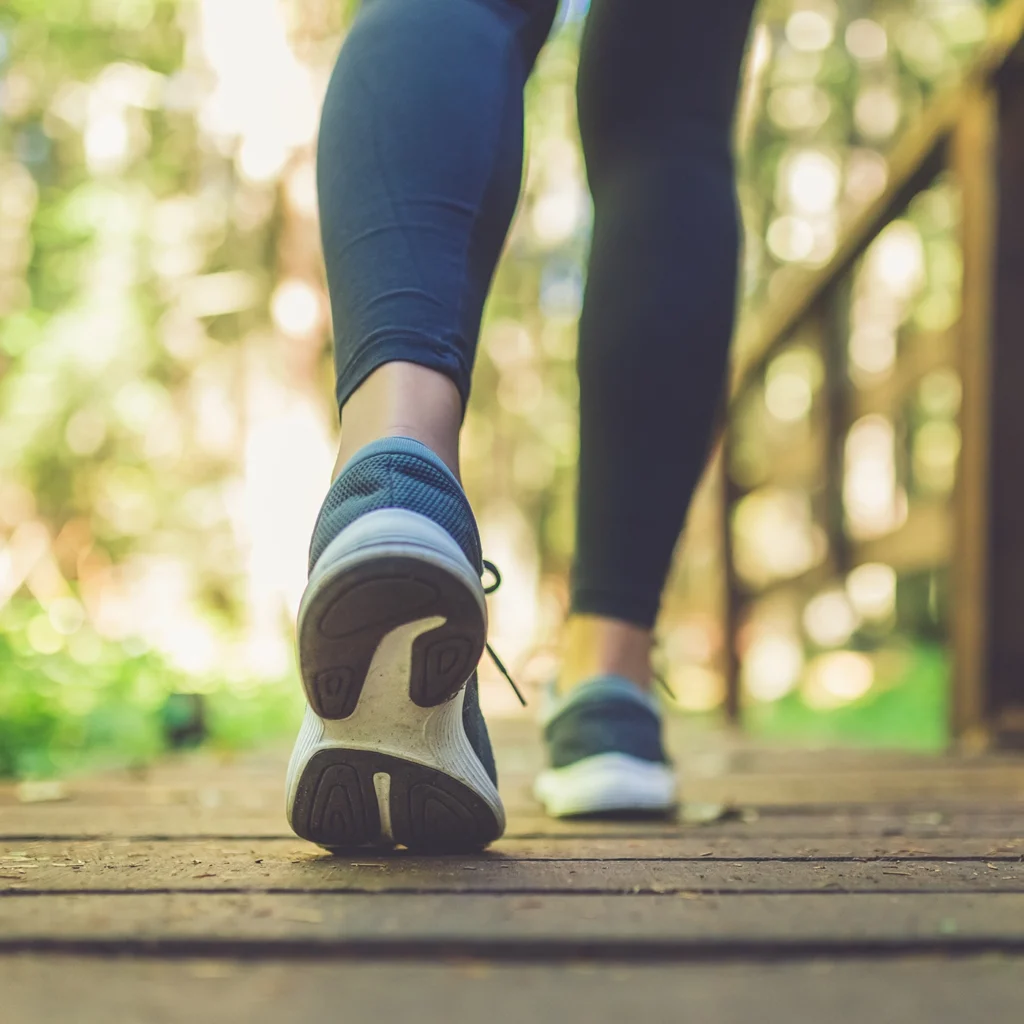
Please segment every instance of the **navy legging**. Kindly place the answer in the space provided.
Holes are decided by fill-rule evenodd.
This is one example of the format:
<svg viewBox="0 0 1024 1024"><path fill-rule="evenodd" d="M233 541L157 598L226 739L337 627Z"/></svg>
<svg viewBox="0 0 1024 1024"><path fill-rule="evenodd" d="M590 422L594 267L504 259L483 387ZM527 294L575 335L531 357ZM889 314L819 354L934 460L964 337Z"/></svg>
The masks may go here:
<svg viewBox="0 0 1024 1024"><path fill-rule="evenodd" d="M579 121L596 216L578 346L581 436L573 610L651 626L691 496L706 458L712 423L722 393L734 308L739 240L730 141L738 74L754 0L594 0L584 30L578 81ZM323 241L335 329L338 405L374 370L389 361L410 361L447 374L467 401L482 308L520 190L523 142L523 87L553 21L558 0L365 0L343 47L326 96L320 138L318 173Z"/></svg>

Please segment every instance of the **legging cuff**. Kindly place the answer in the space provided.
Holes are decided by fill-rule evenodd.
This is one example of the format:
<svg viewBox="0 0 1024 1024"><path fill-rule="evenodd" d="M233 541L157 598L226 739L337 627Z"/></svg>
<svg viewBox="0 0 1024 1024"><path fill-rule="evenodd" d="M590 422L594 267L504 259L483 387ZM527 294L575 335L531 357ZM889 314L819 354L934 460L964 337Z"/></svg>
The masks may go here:
<svg viewBox="0 0 1024 1024"><path fill-rule="evenodd" d="M572 590L571 611L575 614L594 615L623 621L648 629L653 629L658 613L660 602L660 588L644 588L643 592L625 587L594 586L575 583Z"/></svg>
<svg viewBox="0 0 1024 1024"><path fill-rule="evenodd" d="M409 362L434 370L450 378L458 389L464 412L469 398L471 370L457 350L437 338L411 332L398 332L375 336L360 347L350 359L338 370L336 386L337 403L340 411L355 390L379 367L392 362Z"/></svg>

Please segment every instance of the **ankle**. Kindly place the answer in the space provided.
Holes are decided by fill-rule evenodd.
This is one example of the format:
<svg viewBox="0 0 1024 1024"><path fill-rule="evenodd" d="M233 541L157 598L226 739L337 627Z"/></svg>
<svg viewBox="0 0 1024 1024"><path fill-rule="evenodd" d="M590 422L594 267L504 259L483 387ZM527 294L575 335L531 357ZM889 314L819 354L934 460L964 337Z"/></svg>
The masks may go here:
<svg viewBox="0 0 1024 1024"><path fill-rule="evenodd" d="M628 680L644 691L651 690L652 675L651 654L653 643L651 630L620 620L590 615L572 615L566 622L563 643L563 661L557 684L558 691L563 695L594 676L615 675Z"/></svg>
<svg viewBox="0 0 1024 1024"><path fill-rule="evenodd" d="M342 412L341 442L333 476L337 477L348 460L365 445L385 437L406 437L419 441L433 450L459 480L459 433L462 415L461 397L454 383L447 377L431 369L410 363L394 362L377 368L349 397Z"/></svg>

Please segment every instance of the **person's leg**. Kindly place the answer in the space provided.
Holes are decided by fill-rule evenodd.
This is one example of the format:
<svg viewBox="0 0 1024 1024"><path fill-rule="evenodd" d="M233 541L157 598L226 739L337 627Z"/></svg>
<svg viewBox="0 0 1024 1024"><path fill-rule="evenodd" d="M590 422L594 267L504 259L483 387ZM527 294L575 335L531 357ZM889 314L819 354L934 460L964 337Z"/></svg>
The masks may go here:
<svg viewBox="0 0 1024 1024"><path fill-rule="evenodd" d="M693 492L707 458L713 419L723 391L728 346L733 326L739 239L731 151L732 122L740 67L754 0L727 0L703 4L663 0L594 0L584 34L578 85L580 127L596 214L579 345L581 442L575 567L561 688L567 690L591 676L610 673L649 686L651 635L672 554Z"/></svg>
<svg viewBox="0 0 1024 1024"><path fill-rule="evenodd" d="M667 810L675 803L676 779L662 745L659 708L649 695L651 635L672 553L707 455L714 416L722 394L735 302L739 239L731 154L731 127L740 66L754 0L695 3L682 0L593 0L583 38L578 87L580 127L596 215L579 342L581 446L572 604L556 698L544 719L550 767L539 775L534 791L551 815Z"/></svg>
<svg viewBox="0 0 1024 1024"><path fill-rule="evenodd" d="M476 849L500 835L505 822L473 674L487 638L480 543L474 517L458 479L458 434L468 390L482 306L518 195L522 160L522 88L553 18L556 0L367 0L343 47L324 105L318 164L322 235L334 321L342 442L336 474L313 531L309 577L298 618L299 664L309 707L288 771L288 817L296 833L331 849L397 843L419 850Z"/></svg>
<svg viewBox="0 0 1024 1024"><path fill-rule="evenodd" d="M558 0L366 0L347 38L326 95L319 146L318 175L323 244L334 323L338 405L342 410L342 446L338 468L364 444L380 436L401 434L425 441L457 473L457 436L466 402L483 304L519 194L523 148L523 87L552 23Z"/></svg>
<svg viewBox="0 0 1024 1024"><path fill-rule="evenodd" d="M415 363L402 361L388 363L375 370L352 392L343 409L343 430L334 472L335 479L352 457L366 445L385 437L409 437L421 442L437 454L456 477L460 478L459 455L459 434L464 408L458 388L451 378L437 371Z"/></svg>

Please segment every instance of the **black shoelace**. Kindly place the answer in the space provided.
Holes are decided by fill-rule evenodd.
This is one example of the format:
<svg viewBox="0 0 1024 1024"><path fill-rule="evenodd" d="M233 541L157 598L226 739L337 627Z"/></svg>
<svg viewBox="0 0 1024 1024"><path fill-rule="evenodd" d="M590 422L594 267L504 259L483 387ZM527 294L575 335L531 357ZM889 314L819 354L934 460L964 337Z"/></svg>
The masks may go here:
<svg viewBox="0 0 1024 1024"><path fill-rule="evenodd" d="M489 642L485 642L486 650L496 667L510 685L522 705L526 708L527 702L508 670ZM484 587L485 595L493 594L500 586L502 581L501 575L495 564L485 559L482 563L484 571L493 577L493 583ZM673 703L677 703L677 697L662 671L656 671L652 675L653 682L664 691Z"/></svg>
<svg viewBox="0 0 1024 1024"><path fill-rule="evenodd" d="M485 645L486 650L496 667L509 684L522 705L526 708L527 702L505 666L488 641ZM484 587L485 594L489 595L495 592L501 585L501 574L495 565L490 561L482 560L483 569L493 577L493 583Z"/></svg>
<svg viewBox="0 0 1024 1024"><path fill-rule="evenodd" d="M656 672L652 674L652 679L655 684L661 688L674 703L679 703L675 693L669 684L666 678L660 673Z"/></svg>

